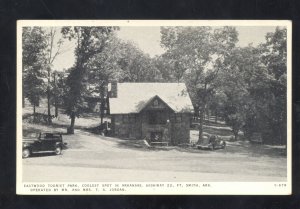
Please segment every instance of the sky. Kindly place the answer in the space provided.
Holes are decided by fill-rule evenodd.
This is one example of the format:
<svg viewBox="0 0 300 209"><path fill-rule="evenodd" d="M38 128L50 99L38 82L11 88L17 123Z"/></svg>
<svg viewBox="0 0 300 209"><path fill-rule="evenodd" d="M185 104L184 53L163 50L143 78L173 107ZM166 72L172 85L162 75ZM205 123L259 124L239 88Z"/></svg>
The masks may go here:
<svg viewBox="0 0 300 209"><path fill-rule="evenodd" d="M160 27L142 27L132 26L130 27L120 27L120 31L117 31L117 36L121 39L125 41L130 41L134 43L143 51L148 54L152 57L162 54L164 50L160 45ZM270 26L262 27L264 26L237 26L238 35L239 33L237 46L244 47L251 43L255 46L265 41L265 35L269 32L274 32L276 27ZM74 49L75 47L74 42L70 42L66 40L62 47L62 52L53 63L53 68L56 70L61 70L69 68L73 66L74 62Z"/></svg>

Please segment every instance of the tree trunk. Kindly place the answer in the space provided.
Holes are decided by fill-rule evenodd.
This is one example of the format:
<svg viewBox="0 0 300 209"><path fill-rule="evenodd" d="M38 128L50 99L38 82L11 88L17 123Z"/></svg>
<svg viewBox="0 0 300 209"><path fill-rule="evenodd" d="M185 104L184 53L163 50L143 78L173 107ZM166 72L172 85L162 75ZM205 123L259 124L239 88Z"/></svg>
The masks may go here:
<svg viewBox="0 0 300 209"><path fill-rule="evenodd" d="M71 115L71 122L70 126L67 131L68 134L74 134L75 119L75 115L73 112Z"/></svg>
<svg viewBox="0 0 300 209"><path fill-rule="evenodd" d="M234 135L234 140L237 141L238 139L238 129L237 131L235 130L233 131Z"/></svg>
<svg viewBox="0 0 300 209"><path fill-rule="evenodd" d="M203 131L203 127L204 115L204 111L202 110L201 109L200 113L199 117L200 116L199 127L199 131L198 144L202 139Z"/></svg>
<svg viewBox="0 0 300 209"><path fill-rule="evenodd" d="M105 85L106 84L102 84L100 87L100 97L101 99L100 110L101 124L103 124L104 115L105 105L106 102L104 97L105 87L104 89Z"/></svg>
<svg viewBox="0 0 300 209"><path fill-rule="evenodd" d="M208 110L207 112L208 124L210 124L210 111Z"/></svg>
<svg viewBox="0 0 300 209"><path fill-rule="evenodd" d="M48 116L48 124L49 126L52 122L51 113L50 107L51 109L50 102L50 88L48 85L47 90L47 102Z"/></svg>
<svg viewBox="0 0 300 209"><path fill-rule="evenodd" d="M216 109L215 114L215 123L217 123L218 115L218 111Z"/></svg>
<svg viewBox="0 0 300 209"><path fill-rule="evenodd" d="M107 111L108 116L110 113L110 107L109 98L108 94L106 99Z"/></svg>
<svg viewBox="0 0 300 209"><path fill-rule="evenodd" d="M55 99L55 116L57 119L58 115L58 108L57 99Z"/></svg>
<svg viewBox="0 0 300 209"><path fill-rule="evenodd" d="M33 105L33 122L37 121L36 120L36 108L34 103Z"/></svg>
<svg viewBox="0 0 300 209"><path fill-rule="evenodd" d="M197 106L195 107L194 108L195 112L194 113L194 121L198 121L199 113L199 107Z"/></svg>
<svg viewBox="0 0 300 209"><path fill-rule="evenodd" d="M207 85L205 82L204 88L204 92L205 92L201 106L200 113L199 131L198 142L198 143L202 140L203 130L203 126L206 108L206 97Z"/></svg>
<svg viewBox="0 0 300 209"><path fill-rule="evenodd" d="M48 77L47 92L47 101L48 117L48 124L49 126L52 122L51 113L50 107L51 109L50 102L50 68L48 68Z"/></svg>
<svg viewBox="0 0 300 209"><path fill-rule="evenodd" d="M103 124L104 113L103 112L103 101L101 102L100 115L100 123Z"/></svg>
<svg viewBox="0 0 300 209"><path fill-rule="evenodd" d="M53 75L54 89L54 98L55 102L54 100L55 112L55 116L57 119L58 115L58 103L57 99L58 101L57 96L58 92L57 94L56 79L56 75L55 71Z"/></svg>

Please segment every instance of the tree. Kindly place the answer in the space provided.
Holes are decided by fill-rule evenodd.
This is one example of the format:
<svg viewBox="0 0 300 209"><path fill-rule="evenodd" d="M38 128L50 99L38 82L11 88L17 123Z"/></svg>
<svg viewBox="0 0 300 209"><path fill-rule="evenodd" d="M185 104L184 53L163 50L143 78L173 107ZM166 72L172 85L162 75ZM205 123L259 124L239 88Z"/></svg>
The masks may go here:
<svg viewBox="0 0 300 209"><path fill-rule="evenodd" d="M56 58L61 52L61 46L63 43L63 39L59 38L56 43L55 37L56 39L57 30L56 28L50 27L45 34L47 43L46 53L46 57L47 79L47 100L48 120L48 124L51 124L52 120L51 113L51 109L50 102L52 90L53 86L51 86L52 68L53 63ZM56 110L55 113L56 118L57 116L57 108L55 105ZM54 93L55 99L56 100L57 100L56 96Z"/></svg>
<svg viewBox="0 0 300 209"><path fill-rule="evenodd" d="M94 86L93 92L98 94L100 98L100 104L101 102L100 111L101 124L103 123L104 113L105 109L108 105L106 100L108 95L107 93L108 83L114 80L118 80L124 77L124 73L120 67L119 62L120 57L122 56L120 48L121 41L114 36L110 36L107 41L104 48L101 52L94 55L88 62L88 77L90 85Z"/></svg>
<svg viewBox="0 0 300 209"><path fill-rule="evenodd" d="M41 27L24 27L22 33L22 67L23 89L23 106L24 104L24 98L27 97L29 101L33 106L34 119L35 121L35 107L39 105L40 98L43 95L45 86L44 85L45 81L44 80L46 76L44 69L45 69L45 64L46 60L45 55L45 50L47 45L44 32Z"/></svg>
<svg viewBox="0 0 300 209"><path fill-rule="evenodd" d="M25 78L24 77L24 82L26 86L25 98L26 97L27 97L29 101L33 106L33 121L35 121L36 110L36 106L39 106L40 99L44 93L45 91L45 84L43 78L44 76L40 66L34 66L27 74Z"/></svg>
<svg viewBox="0 0 300 209"><path fill-rule="evenodd" d="M122 70L123 77L120 81L129 82L154 82L159 79L157 78L159 77L157 69L154 66L152 60L148 54L146 54L131 42L120 42L119 45L118 49L120 52L118 62L118 64Z"/></svg>
<svg viewBox="0 0 300 209"><path fill-rule="evenodd" d="M152 58L152 64L153 66L156 70L156 80L158 81L169 82L173 82L177 81L172 72L172 67L166 58L162 55L158 56L154 56L156 57Z"/></svg>
<svg viewBox="0 0 300 209"><path fill-rule="evenodd" d="M84 97L87 93L88 77L87 71L88 69L87 67L89 59L97 54L102 52L108 39L111 34L116 28L114 27L63 27L61 32L65 38L71 39L75 39L77 43L75 51L75 56L76 60L73 68L71 68L70 73L66 81L67 89L67 93L65 99L66 109L66 113L71 117L71 123L68 129L68 133L73 134L74 132L75 118L80 116L83 110L83 105Z"/></svg>
<svg viewBox="0 0 300 209"><path fill-rule="evenodd" d="M247 137L251 137L254 132L258 132L262 134L263 143L275 143L286 144L286 57L286 29L277 28L275 32L266 35L266 42L257 47L250 46L234 50L231 57L230 63L231 68L224 80L227 84L232 80L239 81L232 87L227 90L228 94L233 94L239 89L244 93L236 96L238 99L237 103L239 108L236 112L242 119L239 124L244 124L243 129L244 132Z"/></svg>
<svg viewBox="0 0 300 209"><path fill-rule="evenodd" d="M53 71L52 74L52 81L51 86L53 87L53 91L52 92L54 95L54 101L53 101L55 109L55 117L58 117L58 109L63 103L63 99L65 95L66 81L65 74L67 73L66 70L62 70L64 71Z"/></svg>
<svg viewBox="0 0 300 209"><path fill-rule="evenodd" d="M220 89L220 85L219 88L216 88L216 91L211 99L209 103L209 107L212 112L214 113L215 117L215 123L219 122L218 121L218 119L224 119L224 109L226 100L226 96L222 90ZM221 84L220 82L219 84Z"/></svg>
<svg viewBox="0 0 300 209"><path fill-rule="evenodd" d="M285 135L286 114L285 110L286 106L286 45L284 30L276 29L275 33L271 33L266 36L267 42L257 47L249 46L232 50L231 54L228 58L228 68L221 72L219 79L220 88L226 95L225 103L223 105L225 119L227 124L230 125L237 139L238 130L243 130L246 137L250 137L255 132L261 133L265 143L284 143Z"/></svg>
<svg viewBox="0 0 300 209"><path fill-rule="evenodd" d="M96 54L90 58L87 65L89 81L93 88L93 93L99 94L101 102L100 114L101 118L101 123L103 123L104 111L106 102L105 97L107 93L107 89L108 83L113 81L126 82L150 82L150 81L154 82L159 79L158 70L154 65L152 60L149 55L145 54L132 43L130 42L125 42L121 40L114 35L110 35L102 51L102 52Z"/></svg>
<svg viewBox="0 0 300 209"><path fill-rule="evenodd" d="M286 144L287 128L286 126L287 122L286 120L287 116L287 97L286 99L287 91L287 32L286 28L281 28L277 27L275 32L266 34L266 43L262 44L260 48L262 55L262 61L266 67L266 79L269 85L268 94L268 99L265 104L266 106L264 113L272 133L265 139L271 143L275 143Z"/></svg>
<svg viewBox="0 0 300 209"><path fill-rule="evenodd" d="M232 27L226 27L215 29L214 31L209 27L161 27L161 44L166 50L164 56L174 63L173 72L175 72L175 77L177 81L184 80L186 84L194 106L196 113L200 112L199 139L200 141L202 139L204 114L206 110L208 102L214 93L215 81L220 70L226 67L226 63L227 57L232 49L234 48L237 41L237 31Z"/></svg>
<svg viewBox="0 0 300 209"><path fill-rule="evenodd" d="M236 141L238 138L238 132L242 130L246 133L254 132L256 128L252 127L250 129L250 121L257 117L258 113L257 107L259 106L257 98L252 97L254 92L264 92L267 88L268 83L266 82L264 73L265 69L260 58L260 51L256 48L250 45L242 48L237 47L231 51L231 55L227 57L227 66L220 74L218 79L219 87L219 91L223 92L226 96L223 101L221 109L223 110L224 118L226 122L232 129Z"/></svg>

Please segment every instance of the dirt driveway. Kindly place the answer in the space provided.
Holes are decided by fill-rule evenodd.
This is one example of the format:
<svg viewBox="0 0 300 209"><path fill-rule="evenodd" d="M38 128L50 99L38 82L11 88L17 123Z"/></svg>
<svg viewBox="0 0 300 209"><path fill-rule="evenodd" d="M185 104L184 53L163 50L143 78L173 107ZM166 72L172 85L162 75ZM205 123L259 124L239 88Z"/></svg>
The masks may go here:
<svg viewBox="0 0 300 209"><path fill-rule="evenodd" d="M64 141L68 143L69 147L63 154L58 156L52 155L40 155L28 158L23 160L23 182L29 182L33 181L54 182L79 182L134 181L195 181L199 182L204 181L280 181L286 181L286 171L287 163L286 158L273 149L265 147L252 145L244 142L229 143L225 150L207 151L188 148L149 149L140 141L134 141L105 137L78 130L74 135L64 135Z"/></svg>

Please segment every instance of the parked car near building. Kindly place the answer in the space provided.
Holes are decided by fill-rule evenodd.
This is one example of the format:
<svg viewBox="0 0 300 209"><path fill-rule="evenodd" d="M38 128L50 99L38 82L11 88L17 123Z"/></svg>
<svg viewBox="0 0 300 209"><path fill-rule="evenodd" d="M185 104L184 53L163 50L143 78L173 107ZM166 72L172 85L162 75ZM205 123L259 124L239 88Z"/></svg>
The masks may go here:
<svg viewBox="0 0 300 209"><path fill-rule="evenodd" d="M45 132L43 133L34 133L28 136L23 138L23 140L22 157L25 158L29 157L31 154L36 153L53 153L53 152L57 155L61 154L62 153L62 149L66 148L67 143L63 143L62 134L60 133L55 133Z"/></svg>
<svg viewBox="0 0 300 209"><path fill-rule="evenodd" d="M211 150L220 149L224 149L226 146L226 142L223 140L214 135L211 136L203 138L202 142L199 144L197 146L198 149L207 149Z"/></svg>

